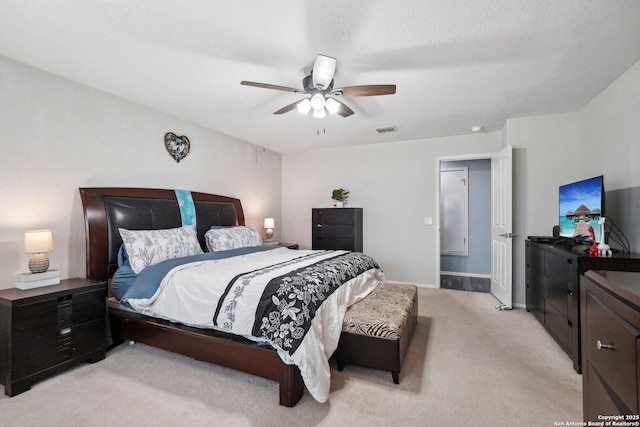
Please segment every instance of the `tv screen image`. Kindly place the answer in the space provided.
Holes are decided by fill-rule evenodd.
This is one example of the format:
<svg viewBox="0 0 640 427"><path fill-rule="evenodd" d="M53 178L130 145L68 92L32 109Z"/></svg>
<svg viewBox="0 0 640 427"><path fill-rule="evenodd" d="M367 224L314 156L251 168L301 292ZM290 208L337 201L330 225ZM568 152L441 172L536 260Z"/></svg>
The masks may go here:
<svg viewBox="0 0 640 427"><path fill-rule="evenodd" d="M597 223L604 214L604 197L603 176L600 176L565 185L559 187L559 218L560 236L579 240L592 241L588 227L592 226L595 233L596 242L600 242L600 225Z"/></svg>

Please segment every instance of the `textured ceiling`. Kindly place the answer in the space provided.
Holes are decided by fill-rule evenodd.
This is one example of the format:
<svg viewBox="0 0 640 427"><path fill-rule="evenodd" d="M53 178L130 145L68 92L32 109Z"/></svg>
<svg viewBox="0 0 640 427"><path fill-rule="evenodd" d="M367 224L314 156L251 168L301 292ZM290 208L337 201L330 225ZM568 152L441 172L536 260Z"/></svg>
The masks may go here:
<svg viewBox="0 0 640 427"><path fill-rule="evenodd" d="M0 0L0 54L86 85L279 152L334 146L354 145L470 133L471 126L480 125L487 131L500 130L507 118L578 110L640 59L640 0L487 0L309 1L293 0L268 1L159 0ZM239 85L242 79L298 88L319 53L337 58L336 87L371 84L397 84L396 95L340 99L355 111L354 116L316 119L292 111L280 116L271 113L303 97L298 94ZM397 126L397 133L377 134L375 128Z"/></svg>

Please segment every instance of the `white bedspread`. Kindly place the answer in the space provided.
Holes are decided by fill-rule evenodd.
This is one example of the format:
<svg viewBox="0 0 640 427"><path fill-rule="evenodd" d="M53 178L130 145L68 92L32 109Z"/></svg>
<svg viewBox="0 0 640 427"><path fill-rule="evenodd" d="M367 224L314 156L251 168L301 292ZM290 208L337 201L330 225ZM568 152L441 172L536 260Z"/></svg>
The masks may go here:
<svg viewBox="0 0 640 427"><path fill-rule="evenodd" d="M191 263L174 268L163 279L156 293L149 299L128 299L128 303L138 312L196 327L218 329L257 340L252 334L257 304L264 289L256 286L244 286L241 293L233 290L224 296L223 306L233 303L235 310L231 320L222 310L218 315L217 327L213 321L218 304L231 280L240 274L285 262L302 256L324 252L320 251L290 250L284 247L272 250L219 260L213 260ZM298 365L307 389L314 398L320 402L327 401L330 385L330 371L328 359L337 347L342 327L343 318L347 307L363 298L385 279L382 270L373 268L366 271L338 288L320 305L301 344L291 356L271 341L283 362ZM266 280L284 273L283 269L277 268L264 275ZM326 257L335 256L335 252L329 252L319 257L313 257L310 263ZM220 325L229 326L224 329Z"/></svg>

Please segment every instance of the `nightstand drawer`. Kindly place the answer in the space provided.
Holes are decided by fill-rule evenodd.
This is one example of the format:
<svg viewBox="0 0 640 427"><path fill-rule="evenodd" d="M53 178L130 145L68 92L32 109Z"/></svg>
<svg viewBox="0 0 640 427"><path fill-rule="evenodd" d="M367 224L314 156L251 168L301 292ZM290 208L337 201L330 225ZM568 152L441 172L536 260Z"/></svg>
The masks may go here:
<svg viewBox="0 0 640 427"><path fill-rule="evenodd" d="M47 334L55 335L57 327L57 306L58 304L56 299L51 299L41 302L19 306L15 308L12 324L14 342L19 342Z"/></svg>
<svg viewBox="0 0 640 427"><path fill-rule="evenodd" d="M72 353L73 357L91 352L98 349L104 349L106 345L106 322L104 318L82 324L72 327Z"/></svg>
<svg viewBox="0 0 640 427"><path fill-rule="evenodd" d="M56 364L56 353L52 350L56 348L57 337L54 331L52 334L21 342L13 346L11 351L12 377L18 379L23 378L34 373L48 368Z"/></svg>
<svg viewBox="0 0 640 427"><path fill-rule="evenodd" d="M101 289L87 292L82 292L74 294L72 299L73 303L73 324L76 325L90 321L102 319L106 319L106 299L107 295L106 290Z"/></svg>

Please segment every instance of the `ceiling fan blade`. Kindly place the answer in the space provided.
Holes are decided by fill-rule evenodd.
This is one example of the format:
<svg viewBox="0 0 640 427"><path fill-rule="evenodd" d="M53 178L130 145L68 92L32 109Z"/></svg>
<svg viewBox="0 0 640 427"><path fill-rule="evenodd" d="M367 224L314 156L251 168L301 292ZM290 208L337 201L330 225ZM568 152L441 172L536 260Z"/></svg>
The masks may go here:
<svg viewBox="0 0 640 427"><path fill-rule="evenodd" d="M354 111L348 106L342 102L334 98L330 98L333 99L340 104L340 107L336 113L337 114L343 117L347 117L354 114Z"/></svg>
<svg viewBox="0 0 640 427"><path fill-rule="evenodd" d="M288 87L270 84L256 82L248 81L241 81L240 85L252 86L254 87L270 89L298 93L306 93L305 90Z"/></svg>
<svg viewBox="0 0 640 427"><path fill-rule="evenodd" d="M286 113L292 110L296 109L297 105L300 101L297 101L284 107L280 109L273 113L274 115L278 115Z"/></svg>
<svg viewBox="0 0 640 427"><path fill-rule="evenodd" d="M327 89L332 82L335 71L337 60L334 58L323 55L318 55L313 66L312 79L314 87L321 90Z"/></svg>
<svg viewBox="0 0 640 427"><path fill-rule="evenodd" d="M353 96L374 96L396 94L396 85L383 84L381 85L367 85L346 87L333 90L331 93L332 95Z"/></svg>

